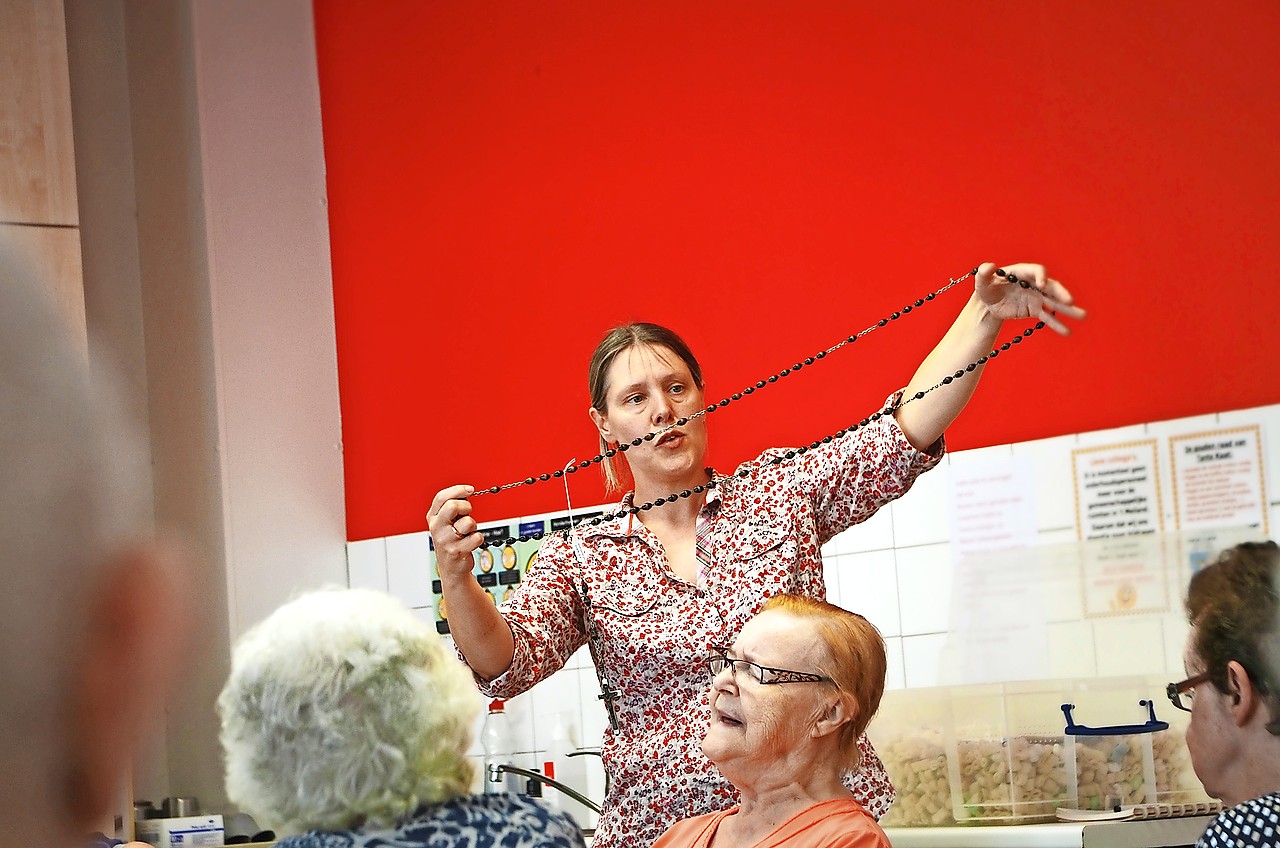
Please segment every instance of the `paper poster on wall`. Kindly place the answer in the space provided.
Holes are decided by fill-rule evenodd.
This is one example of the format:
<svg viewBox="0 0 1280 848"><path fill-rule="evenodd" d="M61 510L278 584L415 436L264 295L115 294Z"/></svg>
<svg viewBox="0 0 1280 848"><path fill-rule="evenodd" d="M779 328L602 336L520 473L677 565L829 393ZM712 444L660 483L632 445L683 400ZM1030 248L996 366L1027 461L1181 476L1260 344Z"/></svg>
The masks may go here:
<svg viewBox="0 0 1280 848"><path fill-rule="evenodd" d="M1259 424L1170 437L1176 522L1179 529L1192 530L1204 528L1247 527L1260 528L1264 534L1268 531L1268 510L1264 486L1261 431Z"/></svg>
<svg viewBox="0 0 1280 848"><path fill-rule="evenodd" d="M1140 535L1106 538L1089 541L1080 546L1080 566L1083 612L1085 618L1167 612L1170 608L1169 578L1169 558L1165 537L1152 533Z"/></svg>
<svg viewBox="0 0 1280 848"><path fill-rule="evenodd" d="M1072 457L1078 536L1082 541L1130 535L1160 533L1163 529L1156 439L1073 450Z"/></svg>
<svg viewBox="0 0 1280 848"><path fill-rule="evenodd" d="M1047 666L1048 656L1044 571L1035 548L1037 529L1033 464L1028 457L1008 457L951 465L950 492L951 551L954 564L951 642L960 683L978 683L1037 678Z"/></svg>

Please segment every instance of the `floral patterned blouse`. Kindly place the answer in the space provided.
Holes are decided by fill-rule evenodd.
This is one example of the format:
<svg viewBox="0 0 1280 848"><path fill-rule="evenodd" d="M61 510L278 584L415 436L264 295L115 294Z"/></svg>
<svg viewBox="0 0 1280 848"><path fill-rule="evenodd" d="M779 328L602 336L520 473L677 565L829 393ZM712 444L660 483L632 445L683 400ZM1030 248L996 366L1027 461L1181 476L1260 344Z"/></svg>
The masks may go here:
<svg viewBox="0 0 1280 848"><path fill-rule="evenodd" d="M710 644L731 645L741 628L772 594L789 593L826 598L820 547L841 531L872 516L880 506L904 494L920 474L936 465L944 451L941 440L926 454L912 447L891 415L777 465L768 462L786 451L771 450L738 468L751 470L750 476L724 478L710 491L699 517L699 543L710 547L710 567L695 586L672 573L660 541L639 521L624 517L576 530L581 545L572 546L563 536L548 537L519 591L499 607L514 634L515 650L511 669L493 681L477 681L487 696L509 698L526 690L559 669L591 637L596 664L619 695L616 704L619 728L604 731L603 761L612 781L593 843L596 848L647 848L677 820L730 807L737 803L737 793L700 750L709 722L708 675L702 660ZM862 768L846 780L857 798L877 818L894 799L893 786L866 738L862 738ZM584 555L587 567L574 555L574 546Z"/></svg>

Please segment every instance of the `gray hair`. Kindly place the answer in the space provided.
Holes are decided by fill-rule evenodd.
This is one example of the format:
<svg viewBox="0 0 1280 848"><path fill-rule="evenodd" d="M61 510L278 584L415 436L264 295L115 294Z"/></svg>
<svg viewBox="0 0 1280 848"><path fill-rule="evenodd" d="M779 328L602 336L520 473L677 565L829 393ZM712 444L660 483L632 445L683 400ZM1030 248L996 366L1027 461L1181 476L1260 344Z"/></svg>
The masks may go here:
<svg viewBox="0 0 1280 848"><path fill-rule="evenodd" d="M228 796L262 824L287 832L348 829L362 825L387 827L425 804L437 804L468 792L473 770L465 755L480 702L470 675L429 626L388 595L368 589L327 589L305 595L283 606L242 636L234 648L231 675L218 701L226 763Z"/></svg>
<svg viewBox="0 0 1280 848"><path fill-rule="evenodd" d="M0 798L7 831L21 833L24 824L16 819L36 808L57 810L66 797L70 678L86 628L88 608L113 556L146 525L144 465L113 397L91 390L86 360L41 285L44 281L7 235L0 234L0 470L0 536L4 541L0 561L0 735L0 758L8 772Z"/></svg>

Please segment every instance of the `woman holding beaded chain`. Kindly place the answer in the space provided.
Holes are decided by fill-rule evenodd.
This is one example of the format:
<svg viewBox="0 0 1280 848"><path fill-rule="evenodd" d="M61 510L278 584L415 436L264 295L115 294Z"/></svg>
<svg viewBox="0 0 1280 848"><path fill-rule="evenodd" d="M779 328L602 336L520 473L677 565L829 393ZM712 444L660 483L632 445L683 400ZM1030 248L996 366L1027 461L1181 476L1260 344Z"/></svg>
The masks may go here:
<svg viewBox="0 0 1280 848"><path fill-rule="evenodd" d="M732 807L736 793L700 750L710 717L703 659L711 644L729 644L769 596L788 592L825 599L820 546L907 491L919 474L936 465L944 452L942 434L967 403L1004 320L1033 318L1066 335L1057 315L1084 318L1068 291L1037 264L997 267L989 262L976 269L974 292L953 325L900 392L863 426L790 458L773 449L724 478L704 466L707 443L702 371L691 351L674 332L649 323L613 329L596 349L590 364L591 417L605 452L659 430L662 434L624 452L635 486L624 495L616 517L545 541L534 568L511 599L497 608L472 576L473 553L484 541L472 512L473 486L450 486L437 494L427 515L454 641L487 696L511 698L558 670L589 638L601 677L616 694L616 722L605 734L603 758L612 783L593 843L599 848L648 846L678 819ZM862 768L846 778L857 799L878 818L894 794L882 765L864 736ZM632 508L680 494L657 510ZM617 478L607 462L606 475L615 487Z"/></svg>

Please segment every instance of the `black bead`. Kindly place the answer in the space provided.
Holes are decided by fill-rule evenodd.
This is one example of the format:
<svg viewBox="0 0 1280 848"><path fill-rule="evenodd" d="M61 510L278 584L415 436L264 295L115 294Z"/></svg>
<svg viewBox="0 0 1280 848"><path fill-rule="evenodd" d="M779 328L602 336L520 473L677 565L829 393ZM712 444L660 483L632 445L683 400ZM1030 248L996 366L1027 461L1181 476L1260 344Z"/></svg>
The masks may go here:
<svg viewBox="0 0 1280 848"><path fill-rule="evenodd" d="M730 399L723 399L718 402L719 407L725 407L730 403Z"/></svg>
<svg viewBox="0 0 1280 848"><path fill-rule="evenodd" d="M810 450L816 449L820 446L821 442L815 441L808 446Z"/></svg>
<svg viewBox="0 0 1280 848"><path fill-rule="evenodd" d="M785 368L780 371L778 376L783 377L787 376L791 373L791 369Z"/></svg>
<svg viewBox="0 0 1280 848"><path fill-rule="evenodd" d="M800 370L803 366L803 362L799 362L791 366L791 371L796 371Z"/></svg>
<svg viewBox="0 0 1280 848"><path fill-rule="evenodd" d="M751 473L749 468L744 468L737 472L737 476L744 478Z"/></svg>
<svg viewBox="0 0 1280 848"><path fill-rule="evenodd" d="M706 487L702 485L698 485L693 488L693 493L701 493Z"/></svg>
<svg viewBox="0 0 1280 848"><path fill-rule="evenodd" d="M814 364L815 358L813 357L809 357L804 360L804 364L809 365Z"/></svg>
<svg viewBox="0 0 1280 848"><path fill-rule="evenodd" d="M718 480L712 479L706 484L706 488L709 489L716 487L718 484Z"/></svg>
<svg viewBox="0 0 1280 848"><path fill-rule="evenodd" d="M1011 341L1012 344L1019 344L1023 340L1023 336L1020 335L1013 338Z"/></svg>
<svg viewBox="0 0 1280 848"><path fill-rule="evenodd" d="M1005 343L1001 345L1001 350L1004 351L1008 351L1012 345L1008 342Z"/></svg>
<svg viewBox="0 0 1280 848"><path fill-rule="evenodd" d="M624 453L632 446L628 443L620 443L617 450Z"/></svg>
<svg viewBox="0 0 1280 848"><path fill-rule="evenodd" d="M928 301L932 301L937 296L931 292L930 294L926 295L925 300Z"/></svg>
<svg viewBox="0 0 1280 848"><path fill-rule="evenodd" d="M618 451L615 449L610 449L604 453L605 458L611 458L616 455Z"/></svg>
<svg viewBox="0 0 1280 848"><path fill-rule="evenodd" d="M504 540L504 544L508 546L513 545L517 542L517 539L512 537L508 537Z"/></svg>
<svg viewBox="0 0 1280 848"><path fill-rule="evenodd" d="M714 413L718 408L714 403L706 407L704 411L707 413Z"/></svg>
<svg viewBox="0 0 1280 848"><path fill-rule="evenodd" d="M917 400L922 399L925 394L926 393L922 391L918 391L914 396L914 399Z"/></svg>
<svg viewBox="0 0 1280 848"><path fill-rule="evenodd" d="M977 360L977 365L981 365L985 364L988 358L987 356L983 356Z"/></svg>
<svg viewBox="0 0 1280 848"><path fill-rule="evenodd" d="M768 377L768 382L772 383L777 381L778 377L777 375L770 375L772 376Z"/></svg>
<svg viewBox="0 0 1280 848"><path fill-rule="evenodd" d="M1003 277L1007 276L1005 270L1001 268L997 268L995 272L997 276Z"/></svg>
<svg viewBox="0 0 1280 848"><path fill-rule="evenodd" d="M902 314L906 314L912 311L913 307L912 305L907 305L901 310Z"/></svg>
<svg viewBox="0 0 1280 848"><path fill-rule="evenodd" d="M633 439L631 443L632 446L640 446L644 440L638 436L637 438Z"/></svg>
<svg viewBox="0 0 1280 848"><path fill-rule="evenodd" d="M822 352L819 352L814 356L818 359L823 359L827 355L826 351L820 351Z"/></svg>
<svg viewBox="0 0 1280 848"><path fill-rule="evenodd" d="M1047 325L1042 321L1038 321L1034 326L1035 329L1038 330L1042 329Z"/></svg>
<svg viewBox="0 0 1280 848"><path fill-rule="evenodd" d="M877 326L882 327L888 324L888 319L882 318L877 322Z"/></svg>
<svg viewBox="0 0 1280 848"><path fill-rule="evenodd" d="M754 393L756 387L752 386L744 388L743 393L747 395Z"/></svg>
<svg viewBox="0 0 1280 848"><path fill-rule="evenodd" d="M738 392L740 393L735 393L731 395L731 399L735 401L742 399L742 393Z"/></svg>
<svg viewBox="0 0 1280 848"><path fill-rule="evenodd" d="M831 436L826 436L820 441L824 444L829 444L833 437Z"/></svg>
<svg viewBox="0 0 1280 848"><path fill-rule="evenodd" d="M756 388L764 388L766 384L767 383L763 380L756 382Z"/></svg>
<svg viewBox="0 0 1280 848"><path fill-rule="evenodd" d="M563 476L564 472L562 470L558 470L552 473L553 478L559 478Z"/></svg>
<svg viewBox="0 0 1280 848"><path fill-rule="evenodd" d="M491 494L496 494L501 490L499 486L493 486L486 491Z"/></svg>
<svg viewBox="0 0 1280 848"><path fill-rule="evenodd" d="M527 535L522 535L518 537L518 541L522 543L530 541L530 537Z"/></svg>
<svg viewBox="0 0 1280 848"><path fill-rule="evenodd" d="M565 473L570 474L574 473L578 470L577 466L571 466L565 469Z"/></svg>
<svg viewBox="0 0 1280 848"><path fill-rule="evenodd" d="M640 507L636 506L631 507L627 509L628 514L635 515L640 511Z"/></svg>
<svg viewBox="0 0 1280 848"><path fill-rule="evenodd" d="M535 478L533 477L529 477L524 481L526 486L527 485L531 485L535 482Z"/></svg>
<svg viewBox="0 0 1280 848"><path fill-rule="evenodd" d="M642 437L644 441L651 441L655 438L656 434L653 432L651 432L646 434L646 435Z"/></svg>
<svg viewBox="0 0 1280 848"><path fill-rule="evenodd" d="M585 461L578 464L578 468L583 469L588 468L592 463L589 461Z"/></svg>
<svg viewBox="0 0 1280 848"><path fill-rule="evenodd" d="M996 358L1000 353L1000 349L994 349L990 351L987 358L992 359Z"/></svg>
<svg viewBox="0 0 1280 848"><path fill-rule="evenodd" d="M642 504L640 508L642 510L649 511L653 506L653 502L647 502Z"/></svg>
<svg viewBox="0 0 1280 848"><path fill-rule="evenodd" d="M787 460L793 459L796 455L794 450L787 450L784 455Z"/></svg>
<svg viewBox="0 0 1280 848"><path fill-rule="evenodd" d="M956 371L953 376L958 379L963 376L965 372L964 369Z"/></svg>
<svg viewBox="0 0 1280 848"><path fill-rule="evenodd" d="M681 417L675 422L677 426L683 426L688 423L688 417Z"/></svg>
<svg viewBox="0 0 1280 848"><path fill-rule="evenodd" d="M975 370L977 366L975 363L971 363L964 369L968 372L971 372Z"/></svg>
<svg viewBox="0 0 1280 848"><path fill-rule="evenodd" d="M858 427L867 427L870 422L870 418L864 418L859 422Z"/></svg>
<svg viewBox="0 0 1280 848"><path fill-rule="evenodd" d="M852 343L856 342L858 337L856 335L852 335L847 338L847 343Z"/></svg>
<svg viewBox="0 0 1280 848"><path fill-rule="evenodd" d="M943 385L948 385L952 382L954 378L949 375L945 377L941 381Z"/></svg>
<svg viewBox="0 0 1280 848"><path fill-rule="evenodd" d="M901 316L901 312L895 311L890 315L890 320L896 320Z"/></svg>
<svg viewBox="0 0 1280 848"><path fill-rule="evenodd" d="M1027 337L1031 336L1034 330L1029 328L1022 332L1023 337Z"/></svg>
<svg viewBox="0 0 1280 848"><path fill-rule="evenodd" d="M690 497L692 493L690 490L686 489L679 493L679 496L686 499Z"/></svg>
<svg viewBox="0 0 1280 848"><path fill-rule="evenodd" d="M914 307L919 307L923 305L924 301L923 299L917 299L914 303Z"/></svg>
<svg viewBox="0 0 1280 848"><path fill-rule="evenodd" d="M550 474L544 473L540 475L539 479L544 482L550 480Z"/></svg>

